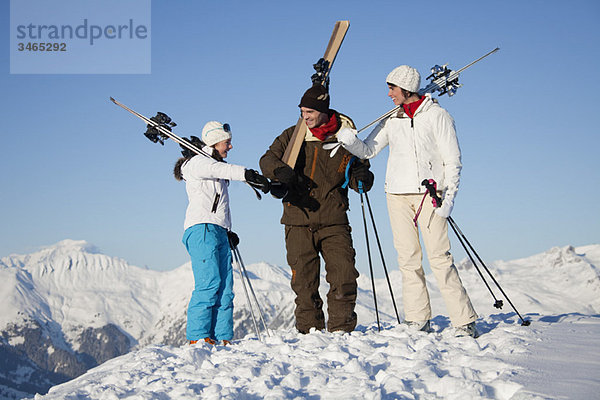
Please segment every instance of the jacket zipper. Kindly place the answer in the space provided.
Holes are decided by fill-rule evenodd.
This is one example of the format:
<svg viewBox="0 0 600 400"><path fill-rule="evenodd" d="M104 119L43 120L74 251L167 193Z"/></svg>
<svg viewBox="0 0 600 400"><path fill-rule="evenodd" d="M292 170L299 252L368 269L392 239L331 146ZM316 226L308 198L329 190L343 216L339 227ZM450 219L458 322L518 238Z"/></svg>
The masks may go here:
<svg viewBox="0 0 600 400"><path fill-rule="evenodd" d="M421 180L419 176L419 157L417 149L417 140L414 128L414 120L415 119L411 118L411 127L413 138L413 142L415 158L416 166L417 182L420 182ZM418 189L418 193L421 193L421 188L419 185Z"/></svg>

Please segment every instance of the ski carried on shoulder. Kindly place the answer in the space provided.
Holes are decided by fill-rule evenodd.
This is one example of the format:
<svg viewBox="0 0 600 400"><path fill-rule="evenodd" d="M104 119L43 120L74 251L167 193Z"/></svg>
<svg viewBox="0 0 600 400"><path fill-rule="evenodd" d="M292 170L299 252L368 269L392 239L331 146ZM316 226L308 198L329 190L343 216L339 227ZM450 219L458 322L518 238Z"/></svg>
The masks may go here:
<svg viewBox="0 0 600 400"><path fill-rule="evenodd" d="M342 43L349 28L349 21L337 21L335 25L323 58L319 59L317 63L313 65L316 72L311 78L313 84L320 84L328 88L329 84L329 73L338 53ZM300 149L304 140L304 135L306 131L306 124L302 117L300 117L295 127L291 138L281 160L292 168L295 166Z"/></svg>
<svg viewBox="0 0 600 400"><path fill-rule="evenodd" d="M112 97L109 98L113 103L129 112L140 119L145 122L147 126L147 130L144 134L148 139L154 143L159 143L163 146L165 140L170 138L181 146L195 153L210 158L214 158L210 154L206 152L201 148L196 146L189 141L173 133L171 129L177 125L169 116L161 112L157 112L156 116L149 118L141 114L121 103ZM249 187L252 188L259 200L263 198L257 189L248 184Z"/></svg>
<svg viewBox="0 0 600 400"><path fill-rule="evenodd" d="M431 68L431 74L426 79L431 81L426 87L419 90L418 94L421 95L438 92L438 97L447 94L451 97L455 94L458 88L462 86L458 81L460 73L486 57L498 51L498 47L484 55L455 71L448 68L448 63L442 66L436 65ZM395 114L402 107L399 105L390 110L356 132L360 133L376 123ZM333 157L341 145L340 143L329 143L322 146L326 150L332 150L329 157Z"/></svg>

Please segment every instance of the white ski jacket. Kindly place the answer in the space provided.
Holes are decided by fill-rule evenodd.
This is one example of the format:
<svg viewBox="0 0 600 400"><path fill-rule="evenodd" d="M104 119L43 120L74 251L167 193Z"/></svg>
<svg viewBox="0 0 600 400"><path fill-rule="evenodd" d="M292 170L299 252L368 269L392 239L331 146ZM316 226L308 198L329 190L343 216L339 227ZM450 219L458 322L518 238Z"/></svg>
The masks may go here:
<svg viewBox="0 0 600 400"><path fill-rule="evenodd" d="M392 194L411 194L424 193L425 187L421 185L422 180L433 178L437 183L437 189L444 192L444 200L452 202L458 189L461 167L461 156L453 119L450 114L432 99L430 94L425 94L426 98L416 111L412 120L403 111L379 123L364 142L355 136L349 140L343 140L342 145L350 152L362 159L373 158L386 146L390 147L386 173L385 192Z"/></svg>
<svg viewBox="0 0 600 400"><path fill-rule="evenodd" d="M186 183L186 190L188 197L188 205L185 216L184 229L200 223L211 223L221 226L227 230L231 229L228 188L229 180L245 181L245 168L242 166L224 163L198 154L184 163L181 168L182 176ZM205 146L204 150L210 154L213 149Z"/></svg>

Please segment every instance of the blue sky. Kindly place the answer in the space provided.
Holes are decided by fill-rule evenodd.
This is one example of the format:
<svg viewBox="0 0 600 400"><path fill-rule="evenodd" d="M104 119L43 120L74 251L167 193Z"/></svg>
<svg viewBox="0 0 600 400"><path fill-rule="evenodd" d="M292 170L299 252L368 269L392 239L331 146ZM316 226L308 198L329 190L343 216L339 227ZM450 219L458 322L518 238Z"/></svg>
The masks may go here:
<svg viewBox="0 0 600 400"><path fill-rule="evenodd" d="M218 120L232 124L234 148L227 161L253 168L275 136L298 120L298 100L310 84L313 63L322 56L336 19L350 19L350 28L331 74L332 107L351 116L360 128L394 106L387 96L385 77L396 66L409 63L426 76L432 65L447 63L457 69L497 46L502 50L463 73L458 95L439 99L455 118L463 157L462 181L452 216L486 261L524 257L555 246L592 244L600 241L600 214L595 203L600 196L597 160L600 133L596 119L600 84L595 74L600 61L600 5L595 1L510 1L498 2L464 1L446 2L360 1L298 2L186 1L170 2L153 0L151 74L61 75L10 75L9 29L4 29L0 47L0 105L4 122L0 151L0 256L29 252L64 239L83 239L98 246L105 254L121 257L133 264L163 270L178 267L189 260L180 240L186 201L184 186L172 178L171 169L180 152L176 144L153 145L143 135L144 124L108 101L110 95L147 116L163 110L179 124L174 131L181 136L199 135L205 121ZM245 184L231 183L233 228L241 237L240 249L246 263L262 261L286 265L280 202L268 196L258 202ZM376 181L370 195L389 268L396 267L383 189L387 152L372 160ZM359 199L357 194L351 195L351 219L360 272L368 273ZM4 1L0 15L0 24L9 27L9 1ZM458 260L466 256L455 240L453 249Z"/></svg>

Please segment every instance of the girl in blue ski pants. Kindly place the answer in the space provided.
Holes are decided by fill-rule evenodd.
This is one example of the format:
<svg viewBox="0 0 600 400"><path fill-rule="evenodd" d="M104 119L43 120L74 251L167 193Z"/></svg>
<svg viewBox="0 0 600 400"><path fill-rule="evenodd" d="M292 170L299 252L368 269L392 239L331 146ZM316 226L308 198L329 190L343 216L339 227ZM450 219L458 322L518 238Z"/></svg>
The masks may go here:
<svg viewBox="0 0 600 400"><path fill-rule="evenodd" d="M209 337L218 340L233 340L233 288L232 257L226 229L218 225L207 223L202 223L191 226L185 231L182 241L191 257L195 286L188 306L186 335L188 340L197 340Z"/></svg>

